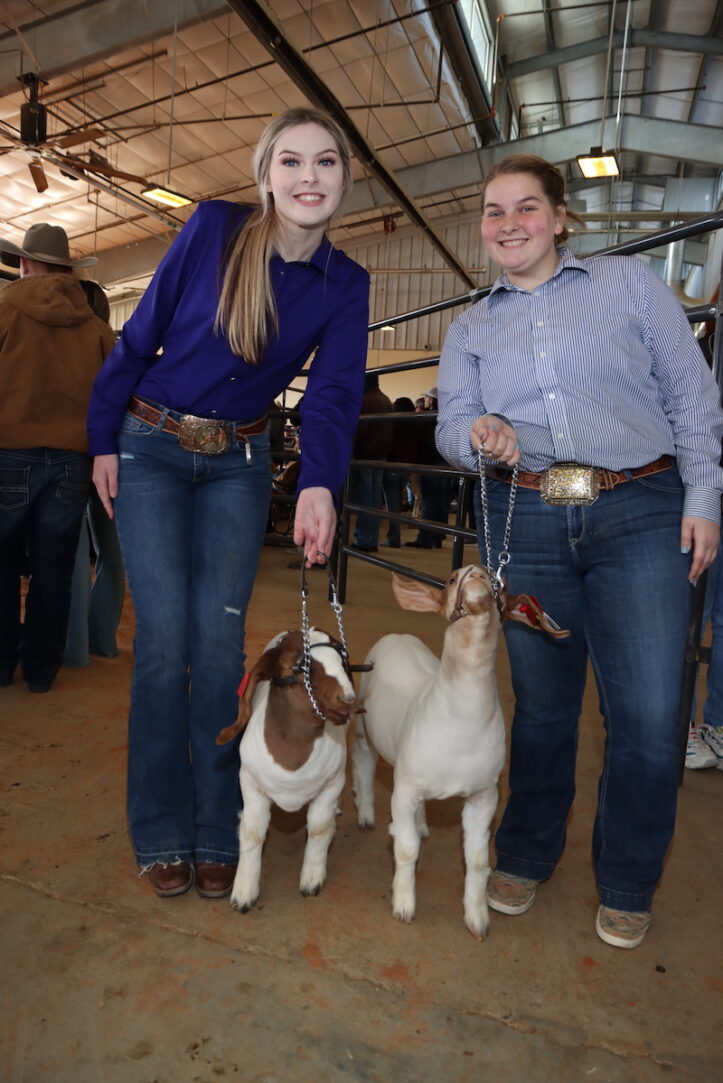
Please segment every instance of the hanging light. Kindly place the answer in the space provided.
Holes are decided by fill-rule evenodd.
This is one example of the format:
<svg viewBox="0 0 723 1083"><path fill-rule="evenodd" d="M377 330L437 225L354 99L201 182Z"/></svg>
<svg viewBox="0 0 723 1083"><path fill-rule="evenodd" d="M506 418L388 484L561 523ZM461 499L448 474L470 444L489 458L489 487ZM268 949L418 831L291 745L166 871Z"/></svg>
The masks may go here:
<svg viewBox="0 0 723 1083"><path fill-rule="evenodd" d="M185 206L194 202L192 199L162 186L153 186L142 190L141 195L147 198L166 205L176 208Z"/></svg>
<svg viewBox="0 0 723 1083"><path fill-rule="evenodd" d="M619 163L615 151L603 151L601 146L591 148L589 153L578 155L576 159L583 176L588 179L607 177L616 177L620 175Z"/></svg>

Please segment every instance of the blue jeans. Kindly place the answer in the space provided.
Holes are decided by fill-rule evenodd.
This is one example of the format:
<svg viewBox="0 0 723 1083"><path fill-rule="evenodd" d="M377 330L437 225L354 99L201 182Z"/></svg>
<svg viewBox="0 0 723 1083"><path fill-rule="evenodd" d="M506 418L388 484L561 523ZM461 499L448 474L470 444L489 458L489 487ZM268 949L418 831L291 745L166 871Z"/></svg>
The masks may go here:
<svg viewBox="0 0 723 1083"><path fill-rule="evenodd" d="M71 603L63 665L80 667L88 665L90 653L111 659L118 654L116 635L122 612L125 590L125 575L115 522L108 517L97 493L92 491L87 509L87 523L81 528L72 580ZM91 584L90 551L90 535L96 552L95 575Z"/></svg>
<svg viewBox="0 0 723 1083"><path fill-rule="evenodd" d="M353 502L366 507L382 509L384 505L383 496L383 469L370 467L354 467L353 472ZM364 513L358 513L354 534L354 544L361 549L377 548L380 519Z"/></svg>
<svg viewBox="0 0 723 1083"><path fill-rule="evenodd" d="M176 436L156 428L127 415L119 437L119 493L115 502L118 530L136 616L135 658L129 726L128 810L131 835L140 866L177 860L234 863L238 856L237 826L240 807L238 741L218 747L214 740L220 730L234 720L238 709L237 689L244 672L244 624L267 521L271 475L268 432L250 438L251 463L247 461L245 446L237 444L220 456L200 455L180 448Z"/></svg>
<svg viewBox="0 0 723 1083"><path fill-rule="evenodd" d="M707 694L703 709L703 723L715 727L723 725L723 575L721 575L721 560L720 555L709 570L704 613L704 626L709 618L712 623L712 639L707 674Z"/></svg>
<svg viewBox="0 0 723 1083"><path fill-rule="evenodd" d="M52 681L61 663L67 627L72 572L81 524L90 488L90 461L84 453L46 448L0 450L0 673L6 679L11 677L19 658L25 677L32 682ZM24 626L20 625L20 576L26 549L30 579L26 601Z"/></svg>
<svg viewBox="0 0 723 1083"><path fill-rule="evenodd" d="M384 469L383 474L383 495L386 508L390 513L401 513L403 488L408 476L400 472ZM400 522L389 519L386 537L386 541L390 543L399 543L401 537Z"/></svg>
<svg viewBox="0 0 723 1083"><path fill-rule="evenodd" d="M420 473L420 489L422 501L422 518L447 525L449 512L449 480L447 476L439 475L432 475ZM438 548L442 545L443 535L422 528L418 531L417 542L423 548Z"/></svg>
<svg viewBox="0 0 723 1083"><path fill-rule="evenodd" d="M603 491L590 508L547 506L536 491L518 489L511 533L508 590L537 596L544 609L562 627L572 630L570 639L558 641L514 622L504 626L516 702L511 737L510 796L496 836L497 868L539 881L551 876L564 848L567 818L574 798L578 723L589 658L595 674L606 736L593 837L593 857L600 899L607 907L640 912L649 908L674 828L679 772L679 746L677 723L691 594L687 579L690 557L679 553L683 490L677 470L672 469ZM510 492L508 484L488 482L493 559L496 568ZM479 492L475 496L481 550L484 554Z"/></svg>

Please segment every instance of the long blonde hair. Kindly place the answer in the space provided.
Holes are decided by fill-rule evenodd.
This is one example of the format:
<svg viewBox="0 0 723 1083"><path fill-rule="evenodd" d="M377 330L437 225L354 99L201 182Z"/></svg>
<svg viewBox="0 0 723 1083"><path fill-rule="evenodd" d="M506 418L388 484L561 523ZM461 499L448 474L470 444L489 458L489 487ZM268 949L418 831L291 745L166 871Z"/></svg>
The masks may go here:
<svg viewBox="0 0 723 1083"><path fill-rule="evenodd" d="M244 358L250 364L258 364L271 335L278 332L278 312L271 282L270 265L276 230L276 219L272 195L266 188L272 156L278 140L284 132L299 125L313 123L325 129L336 142L342 166L344 195L351 189L351 151L344 132L330 116L313 108L299 107L288 111L273 120L262 133L253 155L252 164L261 204L244 223L234 243L224 269L214 330L226 334L233 353Z"/></svg>

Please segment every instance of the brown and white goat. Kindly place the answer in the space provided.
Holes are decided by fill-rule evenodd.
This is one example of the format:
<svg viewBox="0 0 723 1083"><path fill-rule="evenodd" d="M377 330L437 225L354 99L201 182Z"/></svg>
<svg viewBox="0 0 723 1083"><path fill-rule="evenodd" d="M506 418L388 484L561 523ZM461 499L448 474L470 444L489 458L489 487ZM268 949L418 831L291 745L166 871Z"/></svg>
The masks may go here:
<svg viewBox="0 0 723 1083"><path fill-rule="evenodd" d="M239 824L240 857L230 899L232 906L245 914L259 896L262 848L267 834L272 801L286 811L296 811L308 803L307 822L308 836L300 879L300 890L303 895L318 895L326 876L327 854L334 833L337 802L345 783L346 733L344 726L355 709L355 695L339 643L323 631L311 628L309 634L311 662L310 679L313 696L325 718L321 719L312 706L303 680L303 634L299 631L284 632L272 639L251 672L240 700L237 722L220 732L216 743L223 744L246 727L240 746L240 783L244 805Z"/></svg>
<svg viewBox="0 0 723 1083"><path fill-rule="evenodd" d="M501 619L489 576L481 566L471 565L450 574L443 589L393 576L395 598L404 609L440 612L448 621L441 661L416 636L392 634L379 639L365 659L374 667L361 678L360 695L366 713L359 713L353 756L353 775L359 827L374 826L373 779L379 754L394 767L391 833L394 839L393 913L399 920L412 921L415 911L415 867L421 839L428 836L424 806L425 800L459 795L465 798L462 817L465 862L464 919L471 933L479 938L486 934L489 920L486 891L489 874L489 831L497 803L497 783L505 755L504 721L497 693L495 666ZM504 618L519 621L559 637L570 634L557 628L529 595L520 595L504 599Z"/></svg>

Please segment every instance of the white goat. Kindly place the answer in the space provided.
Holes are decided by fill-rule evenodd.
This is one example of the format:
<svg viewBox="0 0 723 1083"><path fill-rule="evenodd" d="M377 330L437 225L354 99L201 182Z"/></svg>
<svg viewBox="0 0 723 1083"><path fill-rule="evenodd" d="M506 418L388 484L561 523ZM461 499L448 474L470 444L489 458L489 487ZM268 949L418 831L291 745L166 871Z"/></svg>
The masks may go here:
<svg viewBox="0 0 723 1083"><path fill-rule="evenodd" d="M320 718L312 706L302 677L303 644L301 631L283 632L270 641L243 688L237 721L219 734L216 743L223 744L246 726L240 746L240 783L244 805L239 824L240 857L230 900L233 907L246 914L259 896L262 848L267 834L272 801L287 811L295 811L308 803L307 822L308 836L300 879L300 890L303 895L318 895L326 876L327 854L334 833L337 802L345 783L346 735L344 726L355 709L355 694L338 642L325 632L311 627L309 635L311 659L311 686L314 698L325 718Z"/></svg>
<svg viewBox="0 0 723 1083"><path fill-rule="evenodd" d="M393 575L393 589L398 602L404 609L439 612L448 620L441 662L416 636L388 634L376 643L365 660L374 667L361 678L360 696L366 713L359 713L353 756L353 775L359 827L374 826L373 779L379 754L394 766L391 833L394 839L393 913L399 920L412 921L415 911L415 867L421 839L428 836L424 808L427 798L466 797L462 817L466 870L463 913L468 930L478 939L486 934L489 920L486 893L489 870L489 831L497 803L497 782L505 756L504 721L497 693L495 668L500 616L488 574L481 566L471 565L452 573L442 589ZM504 596L504 617L546 630L556 636L566 636L528 595Z"/></svg>

